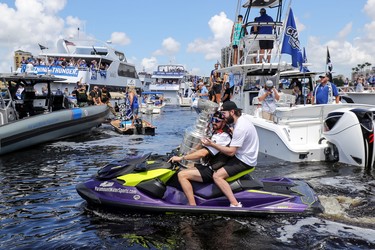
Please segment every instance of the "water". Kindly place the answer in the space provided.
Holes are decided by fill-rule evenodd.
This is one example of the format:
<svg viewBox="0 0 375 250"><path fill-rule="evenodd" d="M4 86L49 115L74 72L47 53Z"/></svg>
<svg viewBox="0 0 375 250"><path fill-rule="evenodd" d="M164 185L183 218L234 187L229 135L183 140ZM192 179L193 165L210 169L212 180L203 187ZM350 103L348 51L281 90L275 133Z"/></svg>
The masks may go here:
<svg viewBox="0 0 375 250"><path fill-rule="evenodd" d="M262 218L209 216L156 215L128 214L124 211L115 213L100 210L88 206L75 191L75 185L86 180L105 164L113 160L121 159L126 156L151 152L163 154L169 152L181 143L185 129L195 123L196 113L188 108L166 107L161 115L146 116L157 126L156 136L119 135L108 125L104 125L89 134L67 140L47 144L0 157L0 249L142 249L146 248L157 249L375 249L375 186L374 171L365 173L362 169L338 164L313 163L305 164L293 164L260 155L258 167L254 173L255 177L287 176L303 178L311 183L318 194L326 210L324 214L313 216L273 216Z"/></svg>

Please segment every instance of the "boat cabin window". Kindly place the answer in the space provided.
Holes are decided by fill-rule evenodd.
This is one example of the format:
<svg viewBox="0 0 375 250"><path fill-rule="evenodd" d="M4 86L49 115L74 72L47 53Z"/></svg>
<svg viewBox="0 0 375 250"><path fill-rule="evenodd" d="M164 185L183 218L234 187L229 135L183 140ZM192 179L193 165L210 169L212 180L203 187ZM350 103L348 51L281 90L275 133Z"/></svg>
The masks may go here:
<svg viewBox="0 0 375 250"><path fill-rule="evenodd" d="M122 61L126 62L126 59L124 53L117 51L115 51L116 56L118 56L119 60Z"/></svg>
<svg viewBox="0 0 375 250"><path fill-rule="evenodd" d="M134 66L127 65L120 62L118 70L118 75L124 77L138 78L137 77L137 75L136 70Z"/></svg>
<svg viewBox="0 0 375 250"><path fill-rule="evenodd" d="M78 54L95 55L104 55L104 56L108 54L108 52L106 48L101 48L89 47L87 48L76 48L75 53Z"/></svg>

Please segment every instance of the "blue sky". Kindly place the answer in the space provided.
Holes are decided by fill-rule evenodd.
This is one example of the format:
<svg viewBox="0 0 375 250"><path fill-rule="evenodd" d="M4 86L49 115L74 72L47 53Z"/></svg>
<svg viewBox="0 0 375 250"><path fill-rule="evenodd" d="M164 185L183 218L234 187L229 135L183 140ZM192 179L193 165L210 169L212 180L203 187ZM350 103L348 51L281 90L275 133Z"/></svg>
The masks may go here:
<svg viewBox="0 0 375 250"><path fill-rule="evenodd" d="M80 36L88 36L104 41L111 40L114 47L124 52L128 60L136 65L138 71L145 70L152 73L158 64L173 63L183 64L190 72L201 75L208 75L214 64L220 57L220 48L229 45L231 28L236 15L237 0L192 0L188 1L154 0L135 1L125 0L18 0L14 1L2 0L0 6L0 72L10 72L13 52L18 49L39 53L38 43L53 49L58 38L67 38L78 35L77 28L80 28ZM293 0L292 7L296 20L301 46L305 47L311 70L325 71L326 48L329 47L334 70L338 74L349 76L352 67L365 62L374 63L375 45L375 0L357 0L353 1L331 0ZM290 56L284 55L282 60L290 61ZM271 16L276 13L268 11ZM257 11L251 14L258 15ZM244 8L240 14L244 14Z"/></svg>

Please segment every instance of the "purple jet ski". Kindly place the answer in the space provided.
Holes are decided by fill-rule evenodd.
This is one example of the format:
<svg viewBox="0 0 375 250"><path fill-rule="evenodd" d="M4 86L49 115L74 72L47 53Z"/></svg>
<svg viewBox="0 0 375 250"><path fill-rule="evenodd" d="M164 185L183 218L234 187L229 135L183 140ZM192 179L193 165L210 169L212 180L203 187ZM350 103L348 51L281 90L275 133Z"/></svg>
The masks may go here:
<svg viewBox="0 0 375 250"><path fill-rule="evenodd" d="M310 186L302 180L279 177L256 180L249 175L253 168L227 179L238 201L242 203L243 208L229 207L229 201L214 183L202 183L192 182L197 206L189 206L177 178L177 173L182 167L167 162L171 155L156 155L148 154L140 157L133 157L110 163L99 170L93 178L76 186L78 194L90 204L110 208L121 208L121 211L155 213L202 213L236 215L294 214L298 213L309 214L324 212L317 196Z"/></svg>

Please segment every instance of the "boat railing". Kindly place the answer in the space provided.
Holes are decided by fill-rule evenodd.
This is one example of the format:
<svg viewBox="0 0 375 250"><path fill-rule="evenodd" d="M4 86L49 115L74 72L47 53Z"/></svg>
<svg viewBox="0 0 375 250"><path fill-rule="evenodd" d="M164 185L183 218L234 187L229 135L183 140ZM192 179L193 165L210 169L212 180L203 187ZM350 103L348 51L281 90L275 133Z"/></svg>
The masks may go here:
<svg viewBox="0 0 375 250"><path fill-rule="evenodd" d="M239 49L237 51L240 64L262 63L266 62L271 63L267 61L267 57L271 55L271 60L278 60L280 55L280 51L278 50L281 38L282 22L248 22L245 27L252 26L260 26L258 27L267 26L273 26L273 34L248 34L243 37L240 41ZM224 67L232 66L232 58L234 51L231 45L226 48L224 48L222 62L224 62ZM259 40L269 40L274 41L274 47L269 54L266 49L262 55L259 45Z"/></svg>

